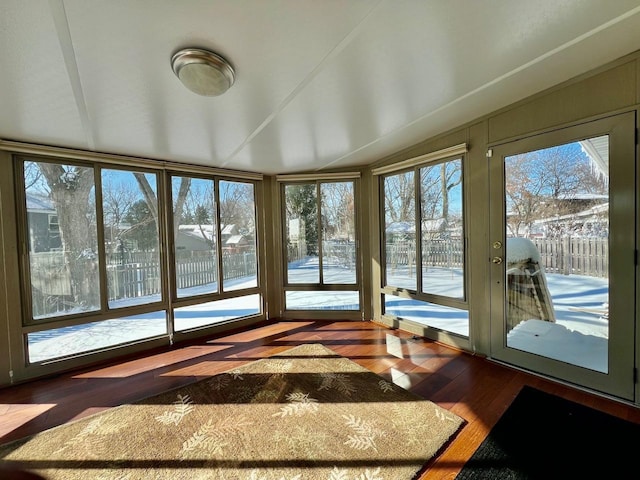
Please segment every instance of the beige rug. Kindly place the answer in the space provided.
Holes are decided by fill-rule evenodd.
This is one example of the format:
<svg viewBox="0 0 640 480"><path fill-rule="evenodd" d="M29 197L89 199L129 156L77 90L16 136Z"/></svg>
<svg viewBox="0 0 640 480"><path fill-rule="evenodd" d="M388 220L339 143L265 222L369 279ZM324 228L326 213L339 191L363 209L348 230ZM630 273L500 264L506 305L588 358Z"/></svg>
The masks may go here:
<svg viewBox="0 0 640 480"><path fill-rule="evenodd" d="M21 467L38 473L48 479L72 480L103 479L330 480L409 480L417 477L426 463L437 454L462 425L463 419L442 408L395 385L319 344L304 344L275 356L253 362L235 370L131 404L121 406L0 447L0 466Z"/></svg>

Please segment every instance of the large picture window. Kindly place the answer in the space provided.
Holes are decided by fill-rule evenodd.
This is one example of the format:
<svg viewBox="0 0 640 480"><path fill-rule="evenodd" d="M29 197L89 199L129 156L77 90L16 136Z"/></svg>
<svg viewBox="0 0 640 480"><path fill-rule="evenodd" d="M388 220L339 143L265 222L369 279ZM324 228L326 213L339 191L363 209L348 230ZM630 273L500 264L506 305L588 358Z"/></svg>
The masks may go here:
<svg viewBox="0 0 640 480"><path fill-rule="evenodd" d="M44 159L39 158L16 158L23 223L19 230L24 252L22 262L24 302L23 332L29 363L56 361L152 339L172 340L174 333L196 330L262 313L262 294L258 280L258 261L256 243L256 185L255 181L203 176L172 175L163 169L127 167L79 160Z"/></svg>

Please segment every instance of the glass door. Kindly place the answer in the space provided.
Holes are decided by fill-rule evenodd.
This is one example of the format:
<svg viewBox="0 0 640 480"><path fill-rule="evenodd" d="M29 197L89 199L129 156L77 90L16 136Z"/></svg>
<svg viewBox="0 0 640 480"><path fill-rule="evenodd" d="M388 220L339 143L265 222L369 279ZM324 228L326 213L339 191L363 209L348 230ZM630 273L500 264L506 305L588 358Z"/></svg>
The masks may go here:
<svg viewBox="0 0 640 480"><path fill-rule="evenodd" d="M635 116L630 113L510 143L494 148L490 155L491 195L490 217L491 239L489 259L492 263L492 297L491 354L493 358L565 381L627 399L633 400L634 384L635 164L634 147Z"/></svg>

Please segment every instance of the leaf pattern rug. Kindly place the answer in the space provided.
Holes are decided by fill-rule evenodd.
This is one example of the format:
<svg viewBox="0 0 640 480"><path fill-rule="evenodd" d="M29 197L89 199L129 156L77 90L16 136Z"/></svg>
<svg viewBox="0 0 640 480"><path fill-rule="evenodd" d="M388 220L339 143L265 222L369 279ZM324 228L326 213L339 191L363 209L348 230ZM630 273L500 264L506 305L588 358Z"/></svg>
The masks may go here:
<svg viewBox="0 0 640 480"><path fill-rule="evenodd" d="M239 368L135 403L125 405L0 446L0 466L21 467L52 480L99 479L321 480L408 480L417 478L427 462L439 453L465 421L461 417L386 380L319 344L304 344L268 358L255 361Z"/></svg>

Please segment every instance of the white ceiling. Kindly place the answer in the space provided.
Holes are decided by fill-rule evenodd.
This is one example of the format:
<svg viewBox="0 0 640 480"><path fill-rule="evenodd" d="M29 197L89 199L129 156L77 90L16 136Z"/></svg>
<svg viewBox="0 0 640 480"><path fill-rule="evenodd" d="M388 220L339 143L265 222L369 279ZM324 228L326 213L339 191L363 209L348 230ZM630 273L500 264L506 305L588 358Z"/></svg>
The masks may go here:
<svg viewBox="0 0 640 480"><path fill-rule="evenodd" d="M634 51L640 48L640 0L48 0L0 0L0 139L274 174L316 171L367 164ZM236 84L220 97L200 97L187 90L174 75L169 62L173 52L185 47L208 48L229 59L236 71Z"/></svg>

